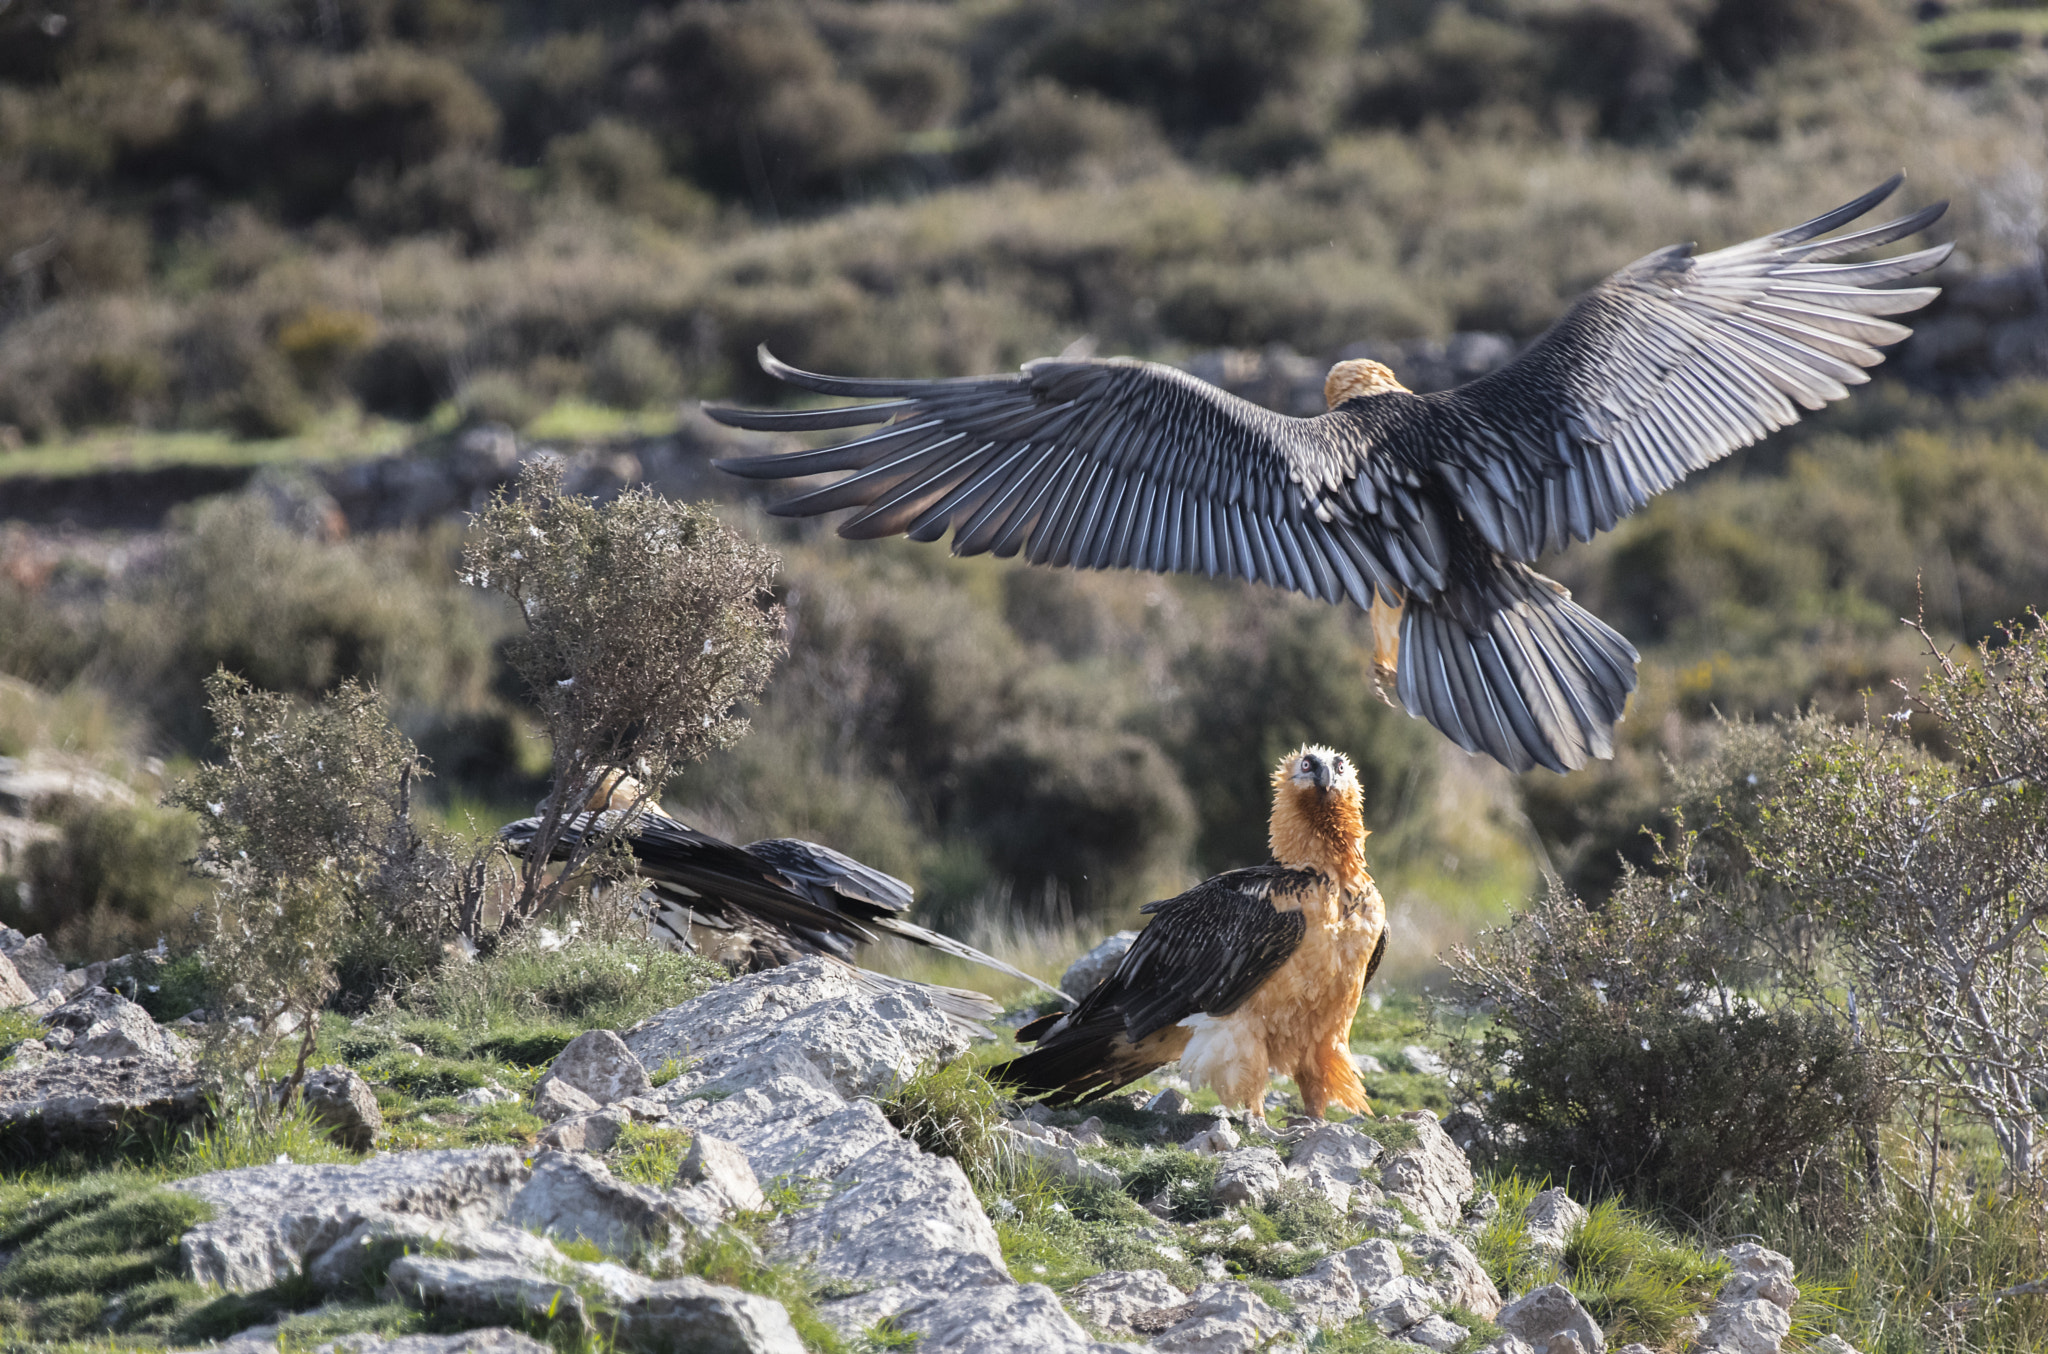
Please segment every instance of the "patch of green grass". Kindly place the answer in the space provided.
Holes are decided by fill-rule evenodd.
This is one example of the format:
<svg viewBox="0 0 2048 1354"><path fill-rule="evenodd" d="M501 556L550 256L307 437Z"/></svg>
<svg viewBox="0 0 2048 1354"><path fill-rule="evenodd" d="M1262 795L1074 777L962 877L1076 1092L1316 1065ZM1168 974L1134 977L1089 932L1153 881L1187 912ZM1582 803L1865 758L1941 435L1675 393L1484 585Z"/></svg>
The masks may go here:
<svg viewBox="0 0 2048 1354"><path fill-rule="evenodd" d="M211 1122L190 1131L178 1142L162 1166L168 1179L248 1166L273 1164L282 1156L297 1164L355 1162L357 1155L332 1143L322 1125L299 1103L280 1113L261 1117L246 1105L232 1104L221 1108Z"/></svg>
<svg viewBox="0 0 2048 1354"><path fill-rule="evenodd" d="M457 1106L452 1098L441 1097L423 1102L401 1101L399 1107L386 1110L386 1133L380 1144L388 1150L413 1150L500 1145L532 1146L546 1126L523 1101L506 1102L470 1109Z"/></svg>
<svg viewBox="0 0 2048 1354"><path fill-rule="evenodd" d="M1674 1339L1686 1318L1708 1305L1728 1272L1727 1264L1695 1245L1677 1238L1611 1198L1593 1205L1584 1221L1567 1238L1559 1266L1563 1280L1617 1344L1635 1341L1661 1347Z"/></svg>
<svg viewBox="0 0 2048 1354"><path fill-rule="evenodd" d="M922 1151L954 1159L974 1184L992 1184L999 1176L1003 1095L978 1070L962 1061L925 1067L881 1096L876 1102L890 1122Z"/></svg>
<svg viewBox="0 0 2048 1354"><path fill-rule="evenodd" d="M1119 1174L1125 1194L1139 1201L1151 1200L1164 1193L1174 1222L1193 1222L1215 1217L1221 1210L1211 1196L1218 1167L1216 1158L1173 1146L1147 1152L1126 1148L1090 1154Z"/></svg>
<svg viewBox="0 0 2048 1354"><path fill-rule="evenodd" d="M767 1262L740 1229L723 1228L709 1241L692 1248L677 1266L662 1269L656 1277L690 1275L771 1298L783 1304L800 1339L815 1354L839 1354L846 1349L844 1341L819 1313L819 1286L808 1274L794 1267Z"/></svg>
<svg viewBox="0 0 2048 1354"><path fill-rule="evenodd" d="M683 1060L672 1056L665 1059L661 1065L648 1073L652 1087L662 1087L676 1080L687 1068L688 1064Z"/></svg>
<svg viewBox="0 0 2048 1354"><path fill-rule="evenodd" d="M0 1009L0 1056L10 1056L16 1046L24 1042L39 1040L46 1031L37 1017L17 1008Z"/></svg>
<svg viewBox="0 0 2048 1354"><path fill-rule="evenodd" d="M557 1026L573 1036L591 1028L621 1029L702 993L725 974L711 962L636 937L601 940L585 937L553 950L543 949L537 938L518 938L493 955L469 964L447 966L408 995L407 1009L464 1033L464 1043L517 1030L531 1037Z"/></svg>
<svg viewBox="0 0 2048 1354"><path fill-rule="evenodd" d="M655 436L674 432L678 418L673 407L626 410L573 398L558 401L527 424L523 431L528 438L539 440L594 440L634 435Z"/></svg>
<svg viewBox="0 0 2048 1354"><path fill-rule="evenodd" d="M691 1147L693 1137L683 1130L655 1127L635 1122L626 1125L610 1154L612 1172L618 1178L663 1189L675 1185L678 1172Z"/></svg>
<svg viewBox="0 0 2048 1354"><path fill-rule="evenodd" d="M369 1334L389 1338L426 1331L432 1322L417 1309L398 1303L329 1303L310 1311L289 1316L279 1324L278 1341L281 1354L301 1354L344 1335Z"/></svg>
<svg viewBox="0 0 2048 1354"><path fill-rule="evenodd" d="M405 425L337 410L294 437L240 440L224 432L159 432L120 430L88 432L0 456L0 478L15 476L72 476L114 469L143 469L165 465L254 466L364 459L399 452L412 438L412 430Z"/></svg>

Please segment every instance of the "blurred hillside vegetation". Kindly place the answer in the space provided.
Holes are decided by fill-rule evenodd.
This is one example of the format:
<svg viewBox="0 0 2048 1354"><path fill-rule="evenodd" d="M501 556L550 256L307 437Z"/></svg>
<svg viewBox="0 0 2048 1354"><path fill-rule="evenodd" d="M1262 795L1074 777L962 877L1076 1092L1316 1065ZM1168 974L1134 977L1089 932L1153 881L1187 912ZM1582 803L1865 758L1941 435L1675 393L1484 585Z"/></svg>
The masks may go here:
<svg viewBox="0 0 2048 1354"><path fill-rule="evenodd" d="M0 664L0 756L70 758L155 796L161 768L208 752L202 683L221 664L267 689L313 696L351 677L376 682L436 771L428 788L455 819L489 827L532 802L548 757L500 658L509 616L454 580L455 522L348 535L284 467L241 496L181 507L162 530L119 536L5 526L8 468L65 448L259 438L283 461L489 422L539 430L703 398L773 398L752 350L830 371L943 375L999 370L1077 342L1174 361L1217 347L1310 353L1478 331L1525 341L1604 273L1675 239L1720 245L1805 218L1905 167L1905 205L1950 197L1951 285L2006 281L1842 406L1669 494L1610 536L1546 565L1644 650L1643 678L1612 766L1514 781L1465 758L1373 696L1359 616L1232 584L1039 572L894 542L856 547L772 520L726 485L729 512L781 552L793 650L742 744L686 775L670 802L714 828L822 839L916 882L930 919L971 933L995 916L1096 929L1203 873L1263 856L1267 767L1303 737L1330 742L1362 760L1377 862L1408 930L1407 967L1531 893L1543 866L1598 897L1668 818L1675 772L1719 738L1717 716L1858 712L1924 663L1901 615L1961 641L2048 598L2048 284L2041 275L2048 71L2040 10L1896 0L740 0L639 6L598 0L18 0L0 6ZM43 810L43 833L0 849L0 919L112 953L189 909L177 815L83 797Z"/></svg>

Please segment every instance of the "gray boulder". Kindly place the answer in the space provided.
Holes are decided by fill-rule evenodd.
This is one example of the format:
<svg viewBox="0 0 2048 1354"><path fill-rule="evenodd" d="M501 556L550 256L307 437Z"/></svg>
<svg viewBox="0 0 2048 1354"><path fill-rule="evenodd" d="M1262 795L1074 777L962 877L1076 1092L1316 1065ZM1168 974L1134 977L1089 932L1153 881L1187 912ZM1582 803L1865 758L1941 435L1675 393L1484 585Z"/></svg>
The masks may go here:
<svg viewBox="0 0 2048 1354"><path fill-rule="evenodd" d="M1433 1313L1440 1301L1435 1291L1421 1280L1412 1276L1403 1275L1384 1284L1370 1294L1372 1320L1384 1333L1393 1334L1418 1324Z"/></svg>
<svg viewBox="0 0 2048 1354"><path fill-rule="evenodd" d="M590 1096L565 1081L546 1081L536 1088L533 1107L535 1115L546 1123L553 1124L572 1117L596 1112L601 1107Z"/></svg>
<svg viewBox="0 0 2048 1354"><path fill-rule="evenodd" d="M76 1055L107 1060L133 1058L170 1062L180 1061L186 1051L183 1042L161 1030L143 1008L110 991L94 988L65 1003L42 1018L50 1030L47 1043Z"/></svg>
<svg viewBox="0 0 2048 1354"><path fill-rule="evenodd" d="M660 1065L671 1058L692 1060L681 1075L652 1094L670 1104L713 1090L736 1091L787 1076L848 1098L883 1094L929 1065L952 1060L967 1049L969 1038L930 994L912 985L872 983L849 965L815 957L720 984L703 995L640 1023L624 1033L623 1041L643 1065Z"/></svg>
<svg viewBox="0 0 2048 1354"><path fill-rule="evenodd" d="M1734 1269L1717 1296L1697 1348L1717 1354L1777 1354L1791 1327L1791 1310L1798 1298L1790 1258L1754 1243L1742 1243L1720 1252Z"/></svg>
<svg viewBox="0 0 2048 1354"><path fill-rule="evenodd" d="M679 1168L675 1183L681 1188L701 1192L723 1215L764 1210L769 1206L746 1155L734 1145L707 1133L700 1133L694 1136L690 1149Z"/></svg>
<svg viewBox="0 0 2048 1354"><path fill-rule="evenodd" d="M1570 1235L1588 1216L1586 1209L1570 1198L1562 1188L1553 1187L1539 1192L1524 1210L1530 1246L1536 1251L1554 1256L1561 1254Z"/></svg>
<svg viewBox="0 0 2048 1354"><path fill-rule="evenodd" d="M664 1250L678 1228L687 1227L687 1220L675 1202L657 1190L615 1179L602 1163L584 1154L555 1152L537 1158L528 1181L511 1200L504 1219L509 1223L557 1239L584 1239L612 1255L623 1257Z"/></svg>
<svg viewBox="0 0 2048 1354"><path fill-rule="evenodd" d="M1132 1320L1142 1314L1179 1305L1185 1297L1163 1272L1155 1270L1103 1272L1073 1286L1062 1296L1066 1306L1099 1329L1116 1333L1130 1333Z"/></svg>
<svg viewBox="0 0 2048 1354"><path fill-rule="evenodd" d="M1226 1153L1220 1157L1211 1197L1225 1206L1262 1207L1280 1185L1282 1164L1278 1153L1267 1147L1249 1147Z"/></svg>
<svg viewBox="0 0 2048 1354"><path fill-rule="evenodd" d="M1598 1324L1573 1295L1561 1284L1551 1282L1502 1307L1494 1319L1503 1330L1524 1340L1530 1345L1534 1354L1566 1354L1566 1338L1583 1354L1602 1354L1605 1336Z"/></svg>
<svg viewBox="0 0 2048 1354"><path fill-rule="evenodd" d="M1290 1172L1301 1176L1319 1168L1337 1181L1353 1185L1366 1178L1384 1151L1376 1140L1344 1124L1325 1123L1318 1125L1296 1143L1288 1162Z"/></svg>
<svg viewBox="0 0 2048 1354"><path fill-rule="evenodd" d="M328 1065L309 1072L302 1086L302 1094L307 1107L336 1143L355 1151L369 1151L384 1128L384 1123L375 1093L361 1075L346 1066Z"/></svg>
<svg viewBox="0 0 2048 1354"><path fill-rule="evenodd" d="M25 985L39 999L53 992L68 995L65 988L66 968L49 950L44 937L37 935L25 938L7 953L7 959Z"/></svg>
<svg viewBox="0 0 2048 1354"><path fill-rule="evenodd" d="M1359 1314L1363 1298L1350 1267L1341 1256L1327 1256L1298 1277L1280 1282L1277 1286L1293 1303L1295 1311L1318 1328L1329 1328L1347 1323Z"/></svg>
<svg viewBox="0 0 2048 1354"><path fill-rule="evenodd" d="M34 990L20 975L16 968L6 956L0 954L0 1008L13 1008L31 1005L43 995Z"/></svg>
<svg viewBox="0 0 2048 1354"><path fill-rule="evenodd" d="M1421 1263L1425 1280L1439 1295L1445 1306L1462 1306L1480 1316L1492 1318L1502 1307L1502 1296L1476 1257L1460 1240L1448 1235L1433 1233L1410 1238L1402 1246Z"/></svg>
<svg viewBox="0 0 2048 1354"><path fill-rule="evenodd" d="M1440 1315L1431 1315L1400 1333L1402 1340L1447 1354L1455 1349L1470 1335L1470 1331Z"/></svg>
<svg viewBox="0 0 2048 1354"><path fill-rule="evenodd" d="M145 1124L174 1125L201 1118L209 1109L194 1071L182 1064L155 1057L91 1058L56 1057L0 1074L0 1137L73 1144L106 1142Z"/></svg>
<svg viewBox="0 0 2048 1354"><path fill-rule="evenodd" d="M583 1298L571 1285L544 1277L523 1266L501 1261L444 1259L407 1254L390 1266L387 1285L394 1298L442 1317L485 1324L510 1320L542 1326L557 1324L577 1333L588 1329L589 1314Z"/></svg>
<svg viewBox="0 0 2048 1354"><path fill-rule="evenodd" d="M1119 1188L1120 1178L1115 1171L1081 1157L1071 1141L1063 1142L1047 1133L1030 1131L1041 1127L1024 1120L999 1127L998 1140L1002 1147L1017 1157L1031 1160L1058 1178L1077 1184L1093 1184L1112 1189Z"/></svg>
<svg viewBox="0 0 2048 1354"><path fill-rule="evenodd" d="M1059 980L1060 990L1078 1002L1112 972L1136 939L1138 933L1132 929L1113 933L1073 962Z"/></svg>
<svg viewBox="0 0 2048 1354"><path fill-rule="evenodd" d="M540 1136L539 1141L542 1147L564 1152L602 1153L610 1149L631 1119L630 1115L618 1109L608 1108L571 1115L553 1122Z"/></svg>
<svg viewBox="0 0 2048 1354"><path fill-rule="evenodd" d="M507 1147L384 1154L356 1165L269 1165L214 1172L170 1185L211 1202L215 1217L188 1230L180 1245L182 1265L191 1278L235 1292L254 1292L307 1269L373 1219L389 1213L426 1223L480 1226L501 1220L513 1196L526 1184L528 1170L520 1152Z"/></svg>
<svg viewBox="0 0 2048 1354"><path fill-rule="evenodd" d="M1394 1242L1383 1239L1373 1239L1347 1249L1333 1258L1344 1264L1362 1298L1375 1294L1394 1280L1403 1276L1405 1269L1401 1254Z"/></svg>
<svg viewBox="0 0 2048 1354"><path fill-rule="evenodd" d="M1425 1110L1398 1115L1398 1121L1412 1125L1418 1135L1416 1143L1388 1152L1381 1165L1381 1185L1388 1197L1406 1205L1431 1230L1444 1230L1455 1226L1462 1217L1464 1200L1473 1193L1474 1177L1467 1159L1443 1131L1436 1117Z"/></svg>
<svg viewBox="0 0 2048 1354"><path fill-rule="evenodd" d="M388 1338L370 1334L347 1335L315 1347L311 1354L553 1354L551 1346L528 1335L502 1327L488 1327L451 1334L439 1335L418 1334Z"/></svg>
<svg viewBox="0 0 2048 1354"><path fill-rule="evenodd" d="M918 1336L918 1354L1111 1354L1131 1347L1096 1342L1071 1318L1051 1289L1042 1284L1021 1285L1005 1282L979 1286L941 1298L928 1299L899 1310L894 1317L897 1327Z"/></svg>
<svg viewBox="0 0 2048 1354"><path fill-rule="evenodd" d="M590 1097L600 1107L621 1099L646 1095L653 1088L645 1068L615 1032L598 1028L581 1034L562 1049L541 1079L540 1088L556 1082L563 1082Z"/></svg>
<svg viewBox="0 0 2048 1354"><path fill-rule="evenodd" d="M620 1304L607 1323L616 1346L658 1354L687 1350L694 1354L803 1354L804 1348L783 1305L771 1299L690 1277L648 1283L642 1292Z"/></svg>
<svg viewBox="0 0 2048 1354"><path fill-rule="evenodd" d="M402 1254L430 1252L442 1258L498 1261L546 1271L563 1264L565 1258L549 1242L521 1228L495 1223L479 1223L458 1219L430 1219L414 1214L372 1211L338 1241L322 1249L305 1268L305 1275L316 1290L329 1294L357 1293L378 1265Z"/></svg>
<svg viewBox="0 0 2048 1354"><path fill-rule="evenodd" d="M1180 1354L1246 1354L1268 1347L1278 1335L1299 1333L1289 1315L1275 1310L1241 1281L1207 1283L1196 1289L1187 1302L1170 1312L1178 1319L1150 1341L1150 1348Z"/></svg>

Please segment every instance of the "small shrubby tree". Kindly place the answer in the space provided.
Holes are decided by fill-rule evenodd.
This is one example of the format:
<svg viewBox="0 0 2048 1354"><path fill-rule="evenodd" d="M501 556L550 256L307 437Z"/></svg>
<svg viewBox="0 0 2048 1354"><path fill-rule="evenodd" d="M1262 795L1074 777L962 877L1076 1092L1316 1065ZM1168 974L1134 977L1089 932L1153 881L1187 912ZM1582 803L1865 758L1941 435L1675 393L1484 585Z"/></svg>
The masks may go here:
<svg viewBox="0 0 2048 1354"><path fill-rule="evenodd" d="M1447 957L1459 997L1481 1005L1493 1019L1476 1044L1461 1050L1462 1074L1524 1166L1699 1217L1726 1183L1787 1179L1847 1137L1870 1149L1890 1099L1882 1062L1842 1023L1810 1005L1761 1004L1735 988L1754 973L1702 903L1691 839L1680 839L1658 876L1629 871L1606 904L1591 909L1556 884L1545 898Z"/></svg>
<svg viewBox="0 0 2048 1354"><path fill-rule="evenodd" d="M553 746L554 780L520 873L518 888L487 927L482 893L474 896L459 922L465 935L483 940L515 930L563 900L581 868L614 853L633 820L683 766L742 737L748 726L735 707L758 696L785 650L782 609L768 600L778 561L773 553L738 536L703 505L674 503L644 489L627 489L607 504L564 493L559 462L537 460L523 472L515 494L500 493L475 521L463 556L466 582L500 591L516 604L525 627L507 646L507 660L523 681ZM583 833L558 874L550 874L549 858L594 789L616 774L633 778L625 810L609 833Z"/></svg>
<svg viewBox="0 0 2048 1354"><path fill-rule="evenodd" d="M313 704L262 691L223 670L206 684L224 755L166 793L166 802L197 814L203 834L195 866L217 884L196 918L202 954L215 991L212 1052L226 1067L245 1074L259 1069L295 1019L299 1037L296 1066L286 1085L286 1098L297 1088L315 1041L319 1011L337 989L336 961L353 950L431 957L476 869L462 867L450 842L413 820L411 788L424 771L415 748L392 724L375 691L350 681Z"/></svg>
<svg viewBox="0 0 2048 1354"><path fill-rule="evenodd" d="M2036 616L2003 632L2000 646L1980 645L1974 665L1958 662L1927 638L1934 666L1904 711L1871 727L1821 730L1795 759L1748 837L1759 871L1779 887L1760 896L1755 921L1781 922L1786 911L1805 919L1825 938L1818 949L1776 952L1816 1002L1828 1005L1894 1054L1911 1088L1987 1123L2014 1178L2038 1176L2048 1164L2040 1134L2048 1093L2048 637ZM1945 743L1946 758L1929 755L1913 740L1914 728Z"/></svg>

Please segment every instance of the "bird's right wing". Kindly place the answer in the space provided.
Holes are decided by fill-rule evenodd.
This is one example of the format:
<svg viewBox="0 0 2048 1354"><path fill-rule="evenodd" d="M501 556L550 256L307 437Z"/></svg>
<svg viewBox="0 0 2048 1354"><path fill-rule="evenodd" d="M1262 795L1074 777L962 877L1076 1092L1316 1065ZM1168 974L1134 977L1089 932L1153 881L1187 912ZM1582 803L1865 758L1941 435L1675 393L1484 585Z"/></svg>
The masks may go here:
<svg viewBox="0 0 2048 1354"><path fill-rule="evenodd" d="M1510 559L1530 562L1573 539L1588 540L1682 478L1847 394L1910 329L1882 317L1919 310L1938 294L1938 288L1872 289L1934 268L1950 254L1950 244L1862 264L1829 264L1824 261L1905 239L1941 217L1946 202L1853 234L1819 238L1873 209L1899 186L1897 175L1868 194L1793 228L1696 257L1689 245L1672 246L1635 262L1598 284L1511 364L1454 390L1418 397L1403 433L1422 445L1489 546Z"/></svg>
<svg viewBox="0 0 2048 1354"><path fill-rule="evenodd" d="M880 431L822 450L717 461L719 469L750 478L781 479L852 470L836 482L771 506L774 515L811 516L858 507L838 528L842 537L869 539L898 534L933 542L952 530L954 554L1021 555L1032 563L1093 569L1120 568L1244 578L1326 600L1370 605L1376 589L1390 597L1440 587L1449 566L1444 524L1411 470L1363 445L1354 420L1327 415L1304 420L1274 413L1171 367L1130 359L1036 360L1018 374L946 380L844 378L799 371L762 349L759 360L770 375L811 392L872 401L828 409L765 411L707 407L706 415L729 425L766 431L808 431L887 423Z"/></svg>
<svg viewBox="0 0 2048 1354"><path fill-rule="evenodd" d="M1307 928L1302 911L1275 907L1274 898L1321 883L1320 875L1270 865L1225 872L1170 900L1150 904L1142 910L1155 914L1112 972L1076 1009L1079 1019L1098 1009L1112 1008L1121 1013L1126 1034L1133 1041L1194 1014L1226 1015L1246 1001L1299 947Z"/></svg>

